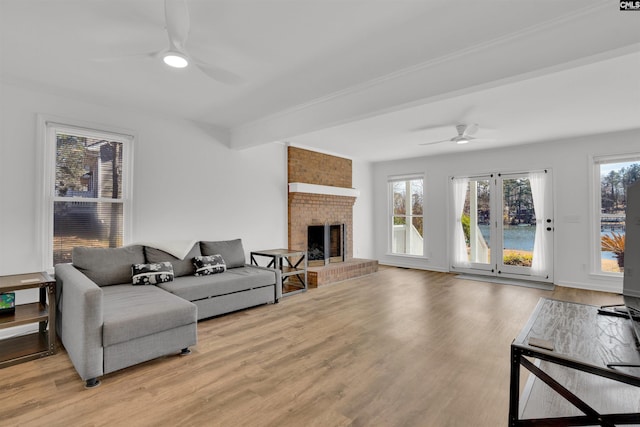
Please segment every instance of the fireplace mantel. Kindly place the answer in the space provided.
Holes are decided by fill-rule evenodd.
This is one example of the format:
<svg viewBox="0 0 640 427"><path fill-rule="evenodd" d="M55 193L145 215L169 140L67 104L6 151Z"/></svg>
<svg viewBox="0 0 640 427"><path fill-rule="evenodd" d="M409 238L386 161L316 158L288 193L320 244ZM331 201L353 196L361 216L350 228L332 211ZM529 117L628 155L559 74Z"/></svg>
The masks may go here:
<svg viewBox="0 0 640 427"><path fill-rule="evenodd" d="M289 183L289 193L305 193L326 195L335 196L353 197L357 198L360 194L358 189L322 185L303 183L297 183Z"/></svg>

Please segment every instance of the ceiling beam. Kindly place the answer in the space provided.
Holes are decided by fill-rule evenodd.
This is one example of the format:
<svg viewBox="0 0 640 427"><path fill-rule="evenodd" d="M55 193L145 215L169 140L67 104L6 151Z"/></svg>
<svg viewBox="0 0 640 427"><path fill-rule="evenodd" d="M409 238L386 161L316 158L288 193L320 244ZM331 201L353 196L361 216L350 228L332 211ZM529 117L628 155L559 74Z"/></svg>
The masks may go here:
<svg viewBox="0 0 640 427"><path fill-rule="evenodd" d="M618 11L603 2L603 5L524 29L514 34L464 49L446 56L432 59L417 65L346 89L233 128L230 132L230 148L241 149L278 141L315 131L472 92L537 77L635 52L640 51L640 34L634 14Z"/></svg>

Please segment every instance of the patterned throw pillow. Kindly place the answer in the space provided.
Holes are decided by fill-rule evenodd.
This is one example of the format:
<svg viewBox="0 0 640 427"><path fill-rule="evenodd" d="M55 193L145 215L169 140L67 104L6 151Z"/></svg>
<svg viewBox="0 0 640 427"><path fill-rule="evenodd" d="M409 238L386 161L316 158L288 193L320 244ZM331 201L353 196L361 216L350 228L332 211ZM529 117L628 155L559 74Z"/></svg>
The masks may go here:
<svg viewBox="0 0 640 427"><path fill-rule="evenodd" d="M171 263L167 261L167 262L154 263L150 264L132 264L132 281L133 285L155 285L155 284L173 281L174 277L174 271Z"/></svg>
<svg viewBox="0 0 640 427"><path fill-rule="evenodd" d="M194 261L193 262L196 269L195 276L202 276L215 274L225 272L226 270L226 265L224 260L221 255L217 255L199 256L194 257Z"/></svg>

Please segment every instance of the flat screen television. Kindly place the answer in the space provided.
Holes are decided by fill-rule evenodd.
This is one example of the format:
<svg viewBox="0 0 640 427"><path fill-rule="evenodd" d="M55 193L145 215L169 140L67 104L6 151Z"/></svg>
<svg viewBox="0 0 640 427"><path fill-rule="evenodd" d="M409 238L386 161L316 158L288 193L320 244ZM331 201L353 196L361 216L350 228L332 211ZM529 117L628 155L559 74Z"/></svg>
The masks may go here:
<svg viewBox="0 0 640 427"><path fill-rule="evenodd" d="M624 274L623 287L623 299L631 320L638 342L640 343L640 181L627 188L627 200L625 230Z"/></svg>

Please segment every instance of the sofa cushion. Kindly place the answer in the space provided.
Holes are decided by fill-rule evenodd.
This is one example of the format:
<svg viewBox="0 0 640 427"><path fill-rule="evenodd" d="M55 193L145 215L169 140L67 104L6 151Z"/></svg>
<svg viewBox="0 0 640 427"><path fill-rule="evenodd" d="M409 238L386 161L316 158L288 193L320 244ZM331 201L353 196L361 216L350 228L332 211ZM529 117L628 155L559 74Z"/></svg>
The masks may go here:
<svg viewBox="0 0 640 427"><path fill-rule="evenodd" d="M162 290L154 286L134 286L130 284L103 287L103 325L102 338L104 347L142 337L197 322L197 307L190 302Z"/></svg>
<svg viewBox="0 0 640 427"><path fill-rule="evenodd" d="M172 264L166 260L165 262L145 264L132 264L132 285L154 285L160 283L172 281L174 278L174 273Z"/></svg>
<svg viewBox="0 0 640 427"><path fill-rule="evenodd" d="M72 253L72 264L99 286L131 283L132 280L131 269L132 264L141 264L145 263L143 247L139 245L132 245L118 248L103 248L81 247L74 247Z"/></svg>
<svg viewBox="0 0 640 427"><path fill-rule="evenodd" d="M145 245L144 250L147 262L154 263L169 261L173 267L175 277L178 277L188 275L192 275L196 272L192 261L194 257L201 255L200 246L199 242L197 242L183 259L180 259L164 251Z"/></svg>
<svg viewBox="0 0 640 427"><path fill-rule="evenodd" d="M172 282L158 284L158 287L174 294L189 301L194 301L207 298L246 290L262 286L273 285L275 282L275 273L270 271L256 268L248 266L228 270L224 273L206 276L184 276L176 279Z"/></svg>
<svg viewBox="0 0 640 427"><path fill-rule="evenodd" d="M222 241L204 241L200 242L202 255L221 255L225 261L227 269L242 267L246 264L244 251L241 239L234 239L236 240Z"/></svg>
<svg viewBox="0 0 640 427"><path fill-rule="evenodd" d="M198 256L194 257L193 263L196 270L194 276L201 276L222 273L226 271L226 267L225 262L221 255L208 255L206 256Z"/></svg>

